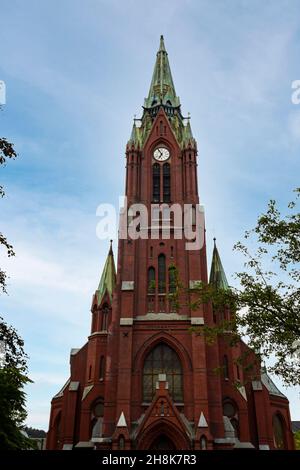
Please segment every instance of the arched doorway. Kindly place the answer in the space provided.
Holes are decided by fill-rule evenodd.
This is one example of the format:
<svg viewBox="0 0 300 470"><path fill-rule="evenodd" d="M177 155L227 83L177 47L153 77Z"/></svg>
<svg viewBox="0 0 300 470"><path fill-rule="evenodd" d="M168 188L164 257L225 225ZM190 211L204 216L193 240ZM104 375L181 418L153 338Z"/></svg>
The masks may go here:
<svg viewBox="0 0 300 470"><path fill-rule="evenodd" d="M176 448L174 444L169 437L168 437L164 434L162 434L160 435L154 439L153 443L150 446L149 450L176 450Z"/></svg>
<svg viewBox="0 0 300 470"><path fill-rule="evenodd" d="M191 446L190 440L184 430L174 422L159 419L144 429L141 434L137 439L137 450L190 450Z"/></svg>

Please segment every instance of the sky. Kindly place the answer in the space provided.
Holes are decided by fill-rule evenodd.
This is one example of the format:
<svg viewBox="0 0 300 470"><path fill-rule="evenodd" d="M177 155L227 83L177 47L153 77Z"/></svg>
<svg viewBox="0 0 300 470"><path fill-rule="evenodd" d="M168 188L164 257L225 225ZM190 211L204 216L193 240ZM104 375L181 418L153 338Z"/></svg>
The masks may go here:
<svg viewBox="0 0 300 470"><path fill-rule="evenodd" d="M292 197L292 190L299 186L300 106L292 103L292 82L300 78L299 50L300 40L300 1L190 0L105 0L0 0L0 79L6 83L6 103L0 112L0 134L14 142L19 157L1 170L1 183L5 185L7 196L0 203L1 230L15 247L16 257L8 259L0 252L1 265L9 272L8 296L0 296L0 311L24 339L29 359L29 373L34 383L27 387L28 425L47 430L51 399L69 377L69 349L84 345L90 330L90 308L92 296L98 284L110 243L96 237L96 208L101 203L117 204L124 190L125 165L124 152L131 131L134 114L140 117L144 98L148 93L160 35L164 35L176 91L181 100L183 114L191 113L191 126L198 143L198 170L200 199L205 208L209 261L215 236L229 283L234 284L234 272L241 270L243 261L232 249L234 243L241 239L245 230L253 227L258 216L265 209L270 198L276 199L283 209ZM279 379L273 379L290 400L292 419L300 420L299 388L284 388Z"/></svg>

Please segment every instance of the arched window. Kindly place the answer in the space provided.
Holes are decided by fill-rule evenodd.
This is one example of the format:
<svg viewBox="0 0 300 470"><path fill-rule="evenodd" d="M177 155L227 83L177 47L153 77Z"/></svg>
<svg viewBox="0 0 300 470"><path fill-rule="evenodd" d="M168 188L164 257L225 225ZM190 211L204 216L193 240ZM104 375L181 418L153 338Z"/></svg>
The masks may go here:
<svg viewBox="0 0 300 470"><path fill-rule="evenodd" d="M102 308L102 319L101 330L103 331L107 331L108 326L108 322L109 308L107 304L104 304Z"/></svg>
<svg viewBox="0 0 300 470"><path fill-rule="evenodd" d="M104 356L101 356L100 360L99 373L99 380L103 381L104 380L105 372L105 360Z"/></svg>
<svg viewBox="0 0 300 470"><path fill-rule="evenodd" d="M183 376L181 362L176 352L167 345L163 343L160 343L149 353L144 362L143 375L143 400L146 402L151 402L155 394L156 386L159 374L166 374L167 381L169 386L169 391L172 396L174 401L179 402L183 402Z"/></svg>
<svg viewBox="0 0 300 470"><path fill-rule="evenodd" d="M165 163L163 166L163 201L167 203L170 202L171 198L171 190L170 171L170 165L169 163Z"/></svg>
<svg viewBox="0 0 300 470"><path fill-rule="evenodd" d="M153 190L152 188L153 194L153 202L160 202L160 165L157 163L155 163L152 168L152 172Z"/></svg>
<svg viewBox="0 0 300 470"><path fill-rule="evenodd" d="M158 257L158 289L159 293L165 293L166 289L166 261L165 256L164 254L160 254Z"/></svg>
<svg viewBox="0 0 300 470"><path fill-rule="evenodd" d="M205 436L201 436L200 441L200 449L203 450L207 450L207 440Z"/></svg>
<svg viewBox="0 0 300 470"><path fill-rule="evenodd" d="M224 355L223 360L223 374L224 378L228 380L229 378L229 374L228 359L227 355Z"/></svg>
<svg viewBox="0 0 300 470"><path fill-rule="evenodd" d="M229 398L228 398L224 400L223 405L223 415L226 416L231 419L232 418L237 414L237 409L234 402Z"/></svg>
<svg viewBox="0 0 300 470"><path fill-rule="evenodd" d="M124 450L125 446L125 439L123 435L122 434L119 438L118 442L118 446L119 450Z"/></svg>
<svg viewBox="0 0 300 470"><path fill-rule="evenodd" d="M153 267L149 267L148 270L148 293L154 293L155 291L155 268Z"/></svg>
<svg viewBox="0 0 300 470"><path fill-rule="evenodd" d="M273 415L273 432L274 446L275 448L280 450L285 449L285 437L283 421L282 417L277 413Z"/></svg>
<svg viewBox="0 0 300 470"><path fill-rule="evenodd" d="M104 412L104 402L103 398L99 398L93 405L91 411L91 437L94 438L98 438L102 437L103 420Z"/></svg>

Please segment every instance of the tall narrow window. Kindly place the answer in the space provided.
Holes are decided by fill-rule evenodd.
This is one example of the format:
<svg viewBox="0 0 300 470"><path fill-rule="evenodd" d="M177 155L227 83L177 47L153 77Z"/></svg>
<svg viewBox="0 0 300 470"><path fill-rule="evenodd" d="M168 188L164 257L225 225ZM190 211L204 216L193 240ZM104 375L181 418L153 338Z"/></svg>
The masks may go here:
<svg viewBox="0 0 300 470"><path fill-rule="evenodd" d="M169 266L169 291L170 293L174 293L176 290L176 270L175 266L171 266L170 268Z"/></svg>
<svg viewBox="0 0 300 470"><path fill-rule="evenodd" d="M158 287L159 293L165 293L166 289L166 261L165 256L164 254L160 254L158 257Z"/></svg>
<svg viewBox="0 0 300 470"><path fill-rule="evenodd" d="M167 203L171 201L171 190L170 171L170 165L169 163L165 163L163 166L163 201Z"/></svg>
<svg viewBox="0 0 300 470"><path fill-rule="evenodd" d="M119 450L124 450L125 446L125 439L123 435L122 434L119 438L119 440L118 444Z"/></svg>
<svg viewBox="0 0 300 470"><path fill-rule="evenodd" d="M102 381L104 380L105 372L105 360L104 356L101 356L100 360L99 375L99 380Z"/></svg>
<svg viewBox="0 0 300 470"><path fill-rule="evenodd" d="M148 293L154 293L155 291L155 271L154 267L149 267L148 270Z"/></svg>
<svg viewBox="0 0 300 470"><path fill-rule="evenodd" d="M104 304L102 310L102 321L101 330L103 331L107 331L108 326L108 322L109 308L107 304Z"/></svg>
<svg viewBox="0 0 300 470"><path fill-rule="evenodd" d="M153 184L153 202L160 202L160 165L157 163L153 165L152 169L153 175L152 174Z"/></svg>
<svg viewBox="0 0 300 470"><path fill-rule="evenodd" d="M207 450L207 440L205 436L201 436L200 441L200 449L203 450Z"/></svg>
<svg viewBox="0 0 300 470"><path fill-rule="evenodd" d="M223 360L223 375L226 380L230 379L229 378L229 374L228 359L227 355L224 355Z"/></svg>
<svg viewBox="0 0 300 470"><path fill-rule="evenodd" d="M285 435L282 417L278 414L273 415L273 431L274 447L277 449L281 449L281 450L285 448Z"/></svg>

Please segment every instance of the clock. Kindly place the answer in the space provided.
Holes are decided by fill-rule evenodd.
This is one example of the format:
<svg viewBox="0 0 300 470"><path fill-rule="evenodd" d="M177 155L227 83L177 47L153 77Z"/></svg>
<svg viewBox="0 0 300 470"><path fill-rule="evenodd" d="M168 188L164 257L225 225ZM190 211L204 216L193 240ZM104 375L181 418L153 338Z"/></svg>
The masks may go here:
<svg viewBox="0 0 300 470"><path fill-rule="evenodd" d="M159 147L154 150L153 156L155 160L160 161L165 161L169 159L170 155L170 153L168 149L164 147Z"/></svg>

